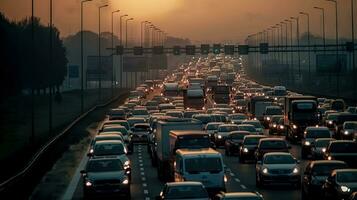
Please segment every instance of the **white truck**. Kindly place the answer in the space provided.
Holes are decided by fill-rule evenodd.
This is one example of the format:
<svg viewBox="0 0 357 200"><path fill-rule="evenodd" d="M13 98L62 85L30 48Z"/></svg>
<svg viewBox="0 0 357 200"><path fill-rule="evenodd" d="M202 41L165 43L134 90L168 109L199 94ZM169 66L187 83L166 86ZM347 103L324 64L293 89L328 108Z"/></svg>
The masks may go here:
<svg viewBox="0 0 357 200"><path fill-rule="evenodd" d="M166 180L170 178L170 160L171 156L170 149L170 131L177 130L202 130L202 121L192 119L184 118L179 119L175 118L167 119L162 121L158 121L157 124L156 131L154 131L155 136L156 150L157 165L158 177L162 180Z"/></svg>

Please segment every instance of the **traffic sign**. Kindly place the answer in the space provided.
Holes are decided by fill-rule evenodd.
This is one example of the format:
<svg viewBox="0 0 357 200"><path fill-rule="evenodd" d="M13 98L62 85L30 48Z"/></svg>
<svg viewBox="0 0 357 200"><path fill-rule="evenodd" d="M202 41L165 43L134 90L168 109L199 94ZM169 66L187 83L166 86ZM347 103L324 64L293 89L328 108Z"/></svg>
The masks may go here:
<svg viewBox="0 0 357 200"><path fill-rule="evenodd" d="M207 55L208 53L209 55L210 49L210 45L208 44L201 44L201 54Z"/></svg>
<svg viewBox="0 0 357 200"><path fill-rule="evenodd" d="M238 45L238 51L240 55L248 55L249 51L249 46L247 45Z"/></svg>
<svg viewBox="0 0 357 200"><path fill-rule="evenodd" d="M195 55L195 46L193 45L186 45L186 55Z"/></svg>
<svg viewBox="0 0 357 200"><path fill-rule="evenodd" d="M220 54L221 52L221 45L219 44L213 44L213 53L216 54Z"/></svg>
<svg viewBox="0 0 357 200"><path fill-rule="evenodd" d="M227 55L234 55L234 47L235 49L234 45L225 45L224 48L224 53Z"/></svg>
<svg viewBox="0 0 357 200"><path fill-rule="evenodd" d="M133 54L136 55L143 55L144 51L143 53L143 48L141 46L137 46L133 48Z"/></svg>

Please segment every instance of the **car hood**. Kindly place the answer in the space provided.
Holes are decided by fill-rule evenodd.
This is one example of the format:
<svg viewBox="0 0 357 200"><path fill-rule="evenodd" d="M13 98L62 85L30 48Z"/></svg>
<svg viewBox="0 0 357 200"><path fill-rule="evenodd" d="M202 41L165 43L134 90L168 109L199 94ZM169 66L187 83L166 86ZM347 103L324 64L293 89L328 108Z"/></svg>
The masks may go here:
<svg viewBox="0 0 357 200"><path fill-rule="evenodd" d="M245 145L241 147L249 149L251 150L252 149L256 149L257 147L257 145Z"/></svg>
<svg viewBox="0 0 357 200"><path fill-rule="evenodd" d="M87 178L92 181L103 180L119 180L119 181L124 179L125 175L125 171L123 170L124 171L107 172L88 172L87 174Z"/></svg>
<svg viewBox="0 0 357 200"><path fill-rule="evenodd" d="M293 169L298 166L295 164L264 164L264 167L268 168L270 170L274 170L278 169L277 170L281 169L286 170L284 169L289 169L293 170Z"/></svg>

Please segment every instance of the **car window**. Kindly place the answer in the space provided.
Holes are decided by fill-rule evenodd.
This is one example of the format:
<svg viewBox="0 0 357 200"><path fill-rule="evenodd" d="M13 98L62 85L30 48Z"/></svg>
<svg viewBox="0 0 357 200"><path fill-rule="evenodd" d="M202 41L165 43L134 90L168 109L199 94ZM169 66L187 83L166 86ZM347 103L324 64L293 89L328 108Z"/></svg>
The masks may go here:
<svg viewBox="0 0 357 200"><path fill-rule="evenodd" d="M264 162L266 164L292 164L296 163L295 159L292 156L288 155L270 155L265 157Z"/></svg>
<svg viewBox="0 0 357 200"><path fill-rule="evenodd" d="M340 182L349 183L353 183L357 182L357 171L347 171L345 172L338 172L337 175L337 181Z"/></svg>
<svg viewBox="0 0 357 200"><path fill-rule="evenodd" d="M286 142L284 141L276 141L273 140L269 141L262 141L260 144L260 148L265 149L283 149L287 148Z"/></svg>
<svg viewBox="0 0 357 200"><path fill-rule="evenodd" d="M95 145L94 150L94 155L98 156L107 155L120 155L125 154L125 148L123 144L97 144L99 145Z"/></svg>
<svg viewBox="0 0 357 200"><path fill-rule="evenodd" d="M185 170L189 173L207 172L211 172L222 171L222 160L219 158L190 158L185 160Z"/></svg>
<svg viewBox="0 0 357 200"><path fill-rule="evenodd" d="M175 186L171 187L168 187L165 195L165 199L188 199L193 198L208 198L208 194L206 190L201 186Z"/></svg>
<svg viewBox="0 0 357 200"><path fill-rule="evenodd" d="M312 170L312 174L313 173L318 176L328 176L333 170L338 169L342 169L347 167L347 165L338 163L333 163L335 164L319 164L314 166Z"/></svg>

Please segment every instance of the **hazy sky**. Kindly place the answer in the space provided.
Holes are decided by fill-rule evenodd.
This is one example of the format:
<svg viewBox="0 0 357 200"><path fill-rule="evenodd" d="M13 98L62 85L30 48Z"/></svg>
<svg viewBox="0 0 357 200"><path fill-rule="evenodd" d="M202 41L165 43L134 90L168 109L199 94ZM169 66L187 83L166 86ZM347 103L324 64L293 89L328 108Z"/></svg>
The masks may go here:
<svg viewBox="0 0 357 200"><path fill-rule="evenodd" d="M98 5L108 2L110 7L103 9L102 22L102 30L107 31L111 30L111 11L119 9L121 10L120 14L128 14L135 19L130 26L129 33L136 39L140 39L140 21L148 20L152 22L163 30L174 36L189 38L194 41L207 42L221 42L225 41L240 42L244 41L247 35L261 31L292 16L300 16L301 33L306 31L306 17L299 15L300 11L310 12L310 17L311 31L317 34L321 34L321 13L312 6L317 6L324 7L326 12L326 33L328 37L334 37L335 23L334 4L323 0L94 0L92 2L85 4L85 12L84 25L86 30L98 31ZM79 30L80 22L80 0L53 0L54 8L54 24L61 30L61 36L66 36ZM18 20L31 15L31 0L0 0L0 11L4 13L8 18ZM340 36L351 37L351 13L350 0L338 0ZM35 0L35 15L41 18L42 22L48 24L49 9L49 0ZM119 15L117 14L115 18L115 32L118 33Z"/></svg>

